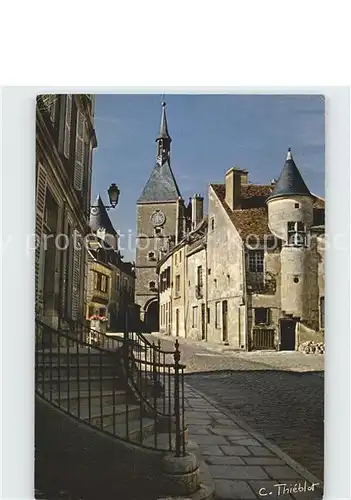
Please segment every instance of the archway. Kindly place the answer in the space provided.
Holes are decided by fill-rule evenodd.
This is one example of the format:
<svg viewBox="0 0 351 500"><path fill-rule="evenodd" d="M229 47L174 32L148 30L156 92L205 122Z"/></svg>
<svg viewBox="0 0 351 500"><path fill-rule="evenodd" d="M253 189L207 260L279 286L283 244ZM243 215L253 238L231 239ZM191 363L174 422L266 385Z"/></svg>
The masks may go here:
<svg viewBox="0 0 351 500"><path fill-rule="evenodd" d="M158 332L159 330L159 306L158 301L157 299L153 299L145 305L145 313L144 320L147 331L152 332Z"/></svg>

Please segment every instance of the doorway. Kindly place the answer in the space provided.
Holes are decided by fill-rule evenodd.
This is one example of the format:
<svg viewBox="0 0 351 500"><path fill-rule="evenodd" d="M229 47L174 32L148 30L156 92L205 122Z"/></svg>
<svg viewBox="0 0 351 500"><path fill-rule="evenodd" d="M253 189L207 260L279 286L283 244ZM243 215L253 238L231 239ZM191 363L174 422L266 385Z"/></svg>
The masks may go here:
<svg viewBox="0 0 351 500"><path fill-rule="evenodd" d="M287 351L294 351L295 347L296 337L295 330L297 319L287 318L289 319L281 319L280 322L280 338L281 336L280 350Z"/></svg>
<svg viewBox="0 0 351 500"><path fill-rule="evenodd" d="M224 300L222 303L222 338L223 342L227 343L228 341L228 317L227 313L228 311L228 307L227 300Z"/></svg>
<svg viewBox="0 0 351 500"><path fill-rule="evenodd" d="M159 330L159 309L158 302L157 300L153 300L153 301L149 303L146 309L145 316L145 321L146 327L148 332L158 332Z"/></svg>
<svg viewBox="0 0 351 500"><path fill-rule="evenodd" d="M205 314L206 308L205 310L205 305L203 302L201 305L201 330L202 340L205 340L206 335L205 334L205 325L206 319Z"/></svg>

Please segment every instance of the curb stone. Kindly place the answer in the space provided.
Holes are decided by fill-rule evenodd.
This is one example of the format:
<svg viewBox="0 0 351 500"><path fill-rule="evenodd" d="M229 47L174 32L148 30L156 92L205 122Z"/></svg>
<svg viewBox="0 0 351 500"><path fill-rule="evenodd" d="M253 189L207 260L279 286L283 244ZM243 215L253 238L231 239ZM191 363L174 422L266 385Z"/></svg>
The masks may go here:
<svg viewBox="0 0 351 500"><path fill-rule="evenodd" d="M233 421L237 425L243 428L265 447L271 451L282 460L298 474L311 483L319 483L320 487L323 488L323 482L294 460L277 446L271 443L260 433L251 428L248 424L236 416L214 400L198 390L193 388L189 383L184 383L185 387L196 393L215 407L219 411L229 419Z"/></svg>

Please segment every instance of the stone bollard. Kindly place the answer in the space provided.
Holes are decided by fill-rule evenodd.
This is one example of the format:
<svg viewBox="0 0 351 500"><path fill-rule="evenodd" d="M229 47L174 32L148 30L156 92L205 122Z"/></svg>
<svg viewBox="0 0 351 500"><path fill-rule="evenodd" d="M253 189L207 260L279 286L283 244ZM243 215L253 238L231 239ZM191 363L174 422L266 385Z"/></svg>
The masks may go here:
<svg viewBox="0 0 351 500"><path fill-rule="evenodd" d="M164 482L164 489L167 493L167 494L183 496L192 494L198 490L200 486L200 477L199 468L197 464L196 456L194 454L187 452L184 457L177 457L172 453L166 454L163 459L162 463Z"/></svg>

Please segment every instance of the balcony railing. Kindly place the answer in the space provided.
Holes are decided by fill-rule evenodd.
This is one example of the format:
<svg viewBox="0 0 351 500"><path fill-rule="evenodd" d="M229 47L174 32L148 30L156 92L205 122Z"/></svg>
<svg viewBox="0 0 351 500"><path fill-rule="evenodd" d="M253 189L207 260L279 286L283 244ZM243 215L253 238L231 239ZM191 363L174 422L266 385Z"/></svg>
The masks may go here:
<svg viewBox="0 0 351 500"><path fill-rule="evenodd" d="M246 277L247 283L247 288L248 292L259 294L275 294L276 290L276 280L274 276L269 272L248 272Z"/></svg>

